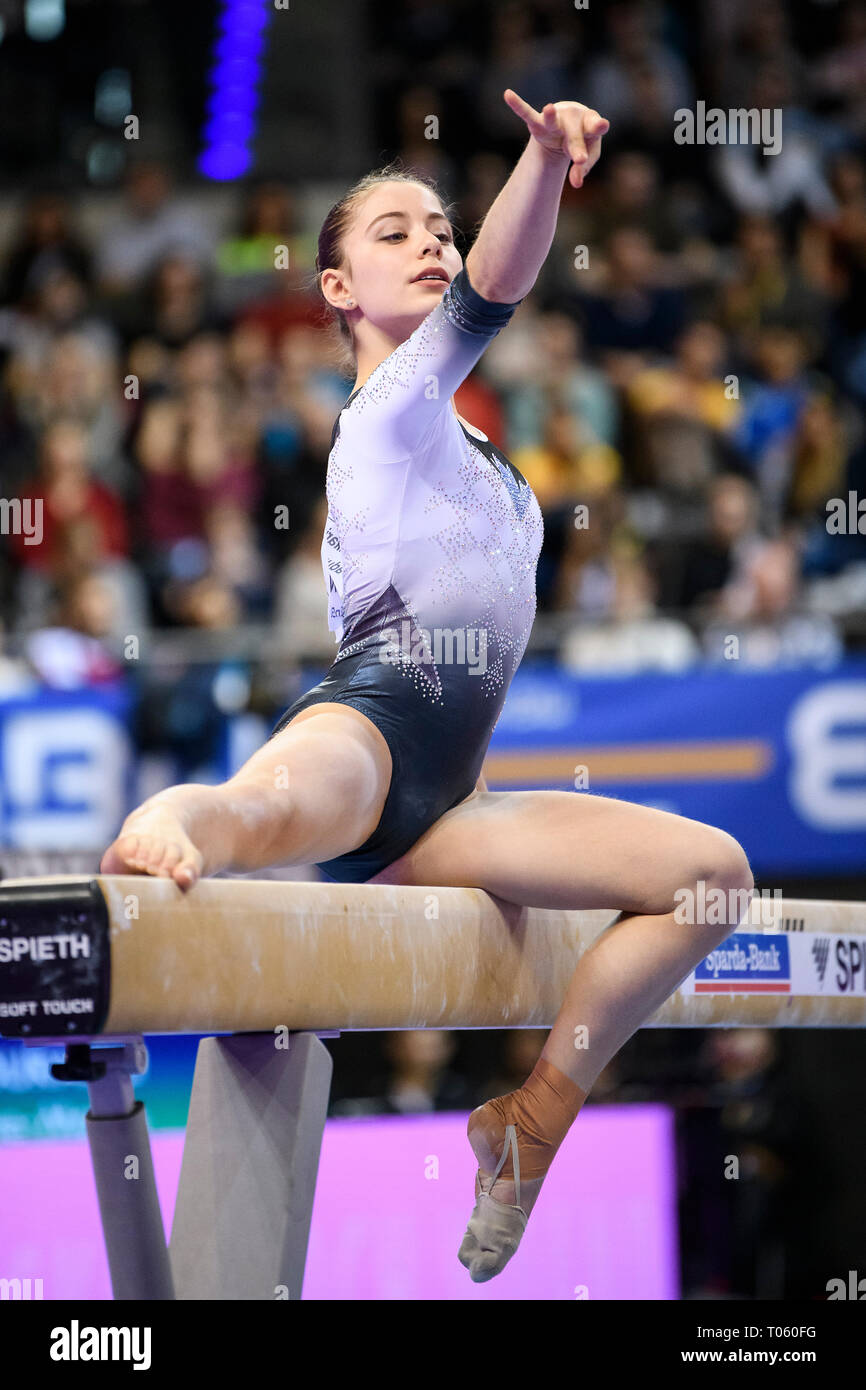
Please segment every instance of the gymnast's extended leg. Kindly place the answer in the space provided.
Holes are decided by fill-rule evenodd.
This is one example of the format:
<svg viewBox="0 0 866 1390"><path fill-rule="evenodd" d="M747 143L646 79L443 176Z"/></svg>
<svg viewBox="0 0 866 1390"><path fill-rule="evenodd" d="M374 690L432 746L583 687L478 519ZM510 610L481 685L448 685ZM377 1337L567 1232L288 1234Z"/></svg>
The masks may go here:
<svg viewBox="0 0 866 1390"><path fill-rule="evenodd" d="M302 711L258 750L230 780L217 786L189 784L170 787L151 797L129 815L100 862L102 873L138 872L173 878L186 891L201 877L224 869L244 873L272 865L322 862L363 845L379 821L391 781L391 756L382 733L361 713L342 704L322 703Z"/></svg>
<svg viewBox="0 0 866 1390"><path fill-rule="evenodd" d="M692 970L736 926L747 906L754 882L744 850L728 833L688 818L607 797L551 791L490 793L477 792L440 819L405 856L371 881L477 887L520 905L569 909L618 908L627 914L601 935L579 960L554 1026L531 1075L519 1090L481 1105L470 1117L469 1137L479 1165L476 1208L459 1253L476 1283L497 1275L514 1252L550 1164L601 1070ZM724 910L715 922L682 921L680 890L694 890L702 880L707 894L721 888ZM512 1145L495 1182L490 1181L504 1152L509 1125L513 1125L520 1169L520 1202L518 1208Z"/></svg>

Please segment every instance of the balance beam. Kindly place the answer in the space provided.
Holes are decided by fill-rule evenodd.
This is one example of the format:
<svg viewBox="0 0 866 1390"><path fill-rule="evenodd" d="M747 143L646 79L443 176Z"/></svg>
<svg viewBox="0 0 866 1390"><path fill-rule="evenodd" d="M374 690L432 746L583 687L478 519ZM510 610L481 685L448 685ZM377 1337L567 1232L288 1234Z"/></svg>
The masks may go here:
<svg viewBox="0 0 866 1390"><path fill-rule="evenodd" d="M55 1080L87 1082L90 1100L86 1124L115 1299L267 1300L300 1298L333 1061L320 1037L351 1030L437 1028L463 1029L551 1027L581 953L620 919L618 910L558 911L517 908L476 889L321 884L296 881L205 879L184 895L171 880L139 876L58 877L0 882L0 1032L35 1047L66 1039L66 1061L50 1067ZM866 905L773 899L754 902L746 920L674 993L645 1026L855 1027L866 1023ZM148 1067L144 1033L230 1033L199 1041L172 1235L166 1246L143 1105L134 1095L132 1079ZM138 1158L138 1182L127 1182L129 1157Z"/></svg>
<svg viewBox="0 0 866 1390"><path fill-rule="evenodd" d="M0 1035L16 1037L236 1032L434 1029L550 1028L580 956L620 915L617 910L567 911L520 908L475 888L435 888L216 878L202 880L186 895L169 879L132 875L9 880L0 884ZM766 898L754 900L749 919L736 930L744 959L719 961L717 974L693 972L644 1027L854 1027L866 1025L866 904ZM60 959L62 935L87 939L89 955ZM765 936L770 966L757 968Z"/></svg>

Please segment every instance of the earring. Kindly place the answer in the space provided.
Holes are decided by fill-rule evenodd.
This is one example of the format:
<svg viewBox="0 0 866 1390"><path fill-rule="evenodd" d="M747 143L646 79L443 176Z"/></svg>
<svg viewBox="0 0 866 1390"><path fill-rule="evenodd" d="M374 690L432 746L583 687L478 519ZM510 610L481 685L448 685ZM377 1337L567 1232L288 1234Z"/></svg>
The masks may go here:
<svg viewBox="0 0 866 1390"><path fill-rule="evenodd" d="M347 308L351 308L355 306L355 300L347 300L345 307Z"/></svg>

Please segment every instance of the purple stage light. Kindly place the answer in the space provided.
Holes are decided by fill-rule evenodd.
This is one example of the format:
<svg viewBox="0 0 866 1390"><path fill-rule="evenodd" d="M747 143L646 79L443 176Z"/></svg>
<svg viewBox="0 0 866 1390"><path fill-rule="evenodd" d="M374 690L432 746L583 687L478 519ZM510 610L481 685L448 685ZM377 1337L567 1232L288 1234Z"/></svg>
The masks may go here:
<svg viewBox="0 0 866 1390"><path fill-rule="evenodd" d="M252 143L255 137L258 100L257 86L261 78L265 44L265 29L273 11L267 0L224 0L216 23L217 35L213 48L213 61L209 77L210 91L206 104L207 118L202 132L203 148L198 161L199 171L207 178L217 181L225 181L239 178L248 173L253 164Z"/></svg>
<svg viewBox="0 0 866 1390"><path fill-rule="evenodd" d="M241 178L249 171L252 161L252 154L246 146L224 142L204 151L199 160L199 170L206 177L216 181L226 181Z"/></svg>

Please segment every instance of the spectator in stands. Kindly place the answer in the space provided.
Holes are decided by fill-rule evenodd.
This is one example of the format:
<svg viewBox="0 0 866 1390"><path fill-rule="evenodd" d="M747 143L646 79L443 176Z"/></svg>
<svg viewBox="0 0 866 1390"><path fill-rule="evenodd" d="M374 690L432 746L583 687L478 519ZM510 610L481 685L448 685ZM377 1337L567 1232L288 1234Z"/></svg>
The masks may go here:
<svg viewBox="0 0 866 1390"><path fill-rule="evenodd" d="M580 324L562 312L550 311L532 317L528 332L516 334L522 353L505 349L508 334L494 341L485 358L487 373L505 397L506 432L508 450L538 446L542 441L551 394L555 394L566 409L579 419L585 439L612 448L616 446L619 426L619 402L605 375L584 360Z"/></svg>
<svg viewBox="0 0 866 1390"><path fill-rule="evenodd" d="M568 91L573 81L562 49L555 39L542 38L537 33L532 9L520 0L509 0L505 4L494 6L490 15L490 30L485 60L477 79L477 116L485 146L507 156L522 149L524 141L509 109L502 100L502 91L512 88L539 111L550 99L552 92ZM586 105L595 105L588 96L583 96Z"/></svg>
<svg viewBox="0 0 866 1390"><path fill-rule="evenodd" d="M218 582L231 589L245 617L264 620L270 617L272 590L270 568L259 544L251 507L228 500L216 502L205 510L204 531L209 553L211 573Z"/></svg>
<svg viewBox="0 0 866 1390"><path fill-rule="evenodd" d="M762 328L758 336L755 357L760 379L751 378L744 383L742 415L734 432L735 441L747 460L760 492L766 525L773 530L783 513L790 488L801 417L814 393L814 386L806 374L806 348L803 335L795 328L780 325Z"/></svg>
<svg viewBox="0 0 866 1390"><path fill-rule="evenodd" d="M457 223L465 229L465 233L470 241L474 239L488 210L508 178L510 171L509 162L501 155L484 148L469 153L462 168L462 186L458 206Z"/></svg>
<svg viewBox="0 0 866 1390"><path fill-rule="evenodd" d="M621 227L610 238L602 287L596 292L582 294L575 292L562 307L581 316L588 347L601 353L608 369L621 381L642 364L639 354L663 353L671 350L682 323L685 305L681 291L663 284L658 256L647 233L636 227Z"/></svg>
<svg viewBox="0 0 866 1390"><path fill-rule="evenodd" d="M462 1110L472 1105L474 1096L465 1077L449 1066L457 1051L457 1040L454 1033L440 1029L396 1030L387 1034L383 1046L383 1051L392 1068L385 1091L386 1113L422 1113L436 1111Z"/></svg>
<svg viewBox="0 0 866 1390"><path fill-rule="evenodd" d="M840 487L834 495L847 506L852 492L858 509L858 530L851 526L830 530L828 526L829 516L825 500L823 513L819 512L805 534L803 550L803 573L807 576L834 576L832 586L822 582L823 601L816 605L826 611L841 614L866 612L866 534L862 521L862 502L866 495L866 445L861 441L849 451Z"/></svg>
<svg viewBox="0 0 866 1390"><path fill-rule="evenodd" d="M645 105L640 96L640 79L648 73L659 93L662 110L671 122L676 109L692 105L692 79L680 56L660 37L662 7L650 0L616 0L605 7L608 45L599 58L594 56L583 74L584 85L582 99L592 109L608 111L612 130L623 129L629 137L633 128L639 128L644 115Z"/></svg>
<svg viewBox="0 0 866 1390"><path fill-rule="evenodd" d="M75 418L59 417L50 424L43 434L39 470L33 482L21 492L23 497L42 504L42 544L28 546L21 535L10 536L10 544L19 564L25 569L31 567L48 572L57 561L62 526L89 515L98 527L100 547L107 556L126 556L129 551L129 536L126 516L122 502L113 492L91 476L88 465L87 431Z"/></svg>
<svg viewBox="0 0 866 1390"><path fill-rule="evenodd" d="M0 299L7 304L27 307L38 286L49 276L62 272L88 287L91 280L91 251L72 225L71 210L67 198L59 192L46 190L33 195L25 204L20 228L8 251L0 280Z"/></svg>
<svg viewBox="0 0 866 1390"><path fill-rule="evenodd" d="M727 42L712 54L715 61L717 78L716 93L720 104L726 107L749 107L756 80L769 63L776 64L782 71L792 92L805 92L807 84L807 66L793 44L791 30L791 19L784 4L776 0L748 0L737 15L736 6L731 6L728 13L734 28Z"/></svg>
<svg viewBox="0 0 866 1390"><path fill-rule="evenodd" d="M541 441L536 445L528 445L511 450L510 458L530 484L544 512L567 505L579 497L593 497L612 488L621 480L622 464L619 454L609 445L598 441L579 416L571 410L554 387L547 394L547 409L543 420Z"/></svg>
<svg viewBox="0 0 866 1390"><path fill-rule="evenodd" d="M60 334L73 331L83 337L93 340L98 347L113 350L117 347L117 336L105 320L94 311L85 282L77 273L62 264L46 264L33 268L28 277L29 292L26 305L19 306L19 332L24 343L48 344Z"/></svg>
<svg viewBox="0 0 866 1390"><path fill-rule="evenodd" d="M639 150L625 149L614 155L605 173L603 193L594 200L578 204L569 225L575 231L575 239L592 250L606 248L613 234L622 228L639 228L649 236L658 252L671 256L681 249L686 228L677 220L675 205L663 195L659 166L650 156ZM587 280L590 284L593 268L591 253Z"/></svg>
<svg viewBox="0 0 866 1390"><path fill-rule="evenodd" d="M381 1046L384 1063L383 1075L373 1076L367 1094L335 1101L328 1112L334 1115L393 1114L418 1114L442 1111L466 1111L475 1103L476 1096L467 1078L449 1065L457 1052L456 1036L447 1030L420 1029L416 1030L396 1030L387 1034Z"/></svg>
<svg viewBox="0 0 866 1390"><path fill-rule="evenodd" d="M681 609L694 609L699 605L705 610L711 610L730 581L745 571L755 551L761 549L764 543L759 528L759 498L753 483L739 475L722 473L710 482L707 493L707 521L705 533L678 549L674 586L670 594L671 605Z"/></svg>
<svg viewBox="0 0 866 1390"><path fill-rule="evenodd" d="M173 361L172 385L177 393L182 396L200 390L211 391L225 397L231 397L233 406L236 400L236 394L230 372L227 340L221 333L200 331L178 350Z"/></svg>
<svg viewBox="0 0 866 1390"><path fill-rule="evenodd" d="M847 152L836 159L831 167L830 178L837 205L836 215L810 224L804 237L811 262L815 265L832 303L828 358L836 379L862 403L866 403L866 163L860 154Z"/></svg>
<svg viewBox="0 0 866 1390"><path fill-rule="evenodd" d="M722 326L734 336L739 353L748 357L754 352L758 331L768 323L784 323L796 326L807 335L810 349L816 352L823 340L829 306L827 295L819 285L809 283L785 253L781 232L772 219L763 215L748 215L738 225L736 248L732 266L720 289L716 304L716 315Z"/></svg>
<svg viewBox="0 0 866 1390"><path fill-rule="evenodd" d="M15 594L19 631L30 631L56 623L66 594L86 578L95 577L111 595L111 626L102 633L111 652L116 655L122 653L125 640L130 635L141 635L150 625L150 616L147 590L140 570L130 559L106 552L103 532L96 517L88 511L63 522L58 528L54 559L49 568L23 567L19 573Z"/></svg>
<svg viewBox="0 0 866 1390"><path fill-rule="evenodd" d="M244 305L240 315L244 323L252 323L265 329L269 336L273 349L277 350L280 340L287 331L299 325L306 326L318 332L323 333L324 323L321 299L310 287L315 283L310 272L290 264L289 268L275 272L275 288L268 293Z"/></svg>
<svg viewBox="0 0 866 1390"><path fill-rule="evenodd" d="M124 403L126 414L128 438L134 435L140 423L142 410L149 401L168 394L174 385L175 354L152 338L142 337L129 344L126 359L126 371L124 377Z"/></svg>
<svg viewBox="0 0 866 1390"><path fill-rule="evenodd" d="M559 649L559 660L566 669L624 673L646 669L680 670L695 662L698 646L685 624L676 618L662 618L656 611L657 585L646 560L623 518L623 495L613 492L588 503L589 525L585 528L573 527L565 543L558 581L559 609L573 613L579 620L564 636Z"/></svg>
<svg viewBox="0 0 866 1390"><path fill-rule="evenodd" d="M227 341L227 349L229 364L242 396L255 408L260 419L262 413L274 399L278 380L278 365L272 353L269 335L262 326L251 321L242 321L235 324Z"/></svg>
<svg viewBox="0 0 866 1390"><path fill-rule="evenodd" d="M785 519L811 520L815 516L826 519L825 506L828 498L842 494L848 455L848 442L844 422L835 401L830 393L817 393L808 399L800 415L793 441L791 475L784 506Z"/></svg>
<svg viewBox="0 0 866 1390"><path fill-rule="evenodd" d="M834 121L852 139L862 140L866 134L866 3L862 0L851 0L840 9L838 44L812 62L810 87L817 100L824 100L832 105Z"/></svg>
<svg viewBox="0 0 866 1390"><path fill-rule="evenodd" d="M754 547L740 570L720 591L715 606L721 620L708 623L703 632L704 653L709 661L740 660L746 665L772 667L786 664L796 665L811 662L830 666L839 660L842 647L832 619L819 613L808 615L803 612L803 591L797 542L789 535L781 535Z"/></svg>
<svg viewBox="0 0 866 1390"><path fill-rule="evenodd" d="M77 332L64 334L56 339L46 357L43 370L35 383L34 403L38 422L45 425L60 416L77 419L86 431L89 471L92 477L124 499L128 498L133 476L123 448L124 425L121 386L118 376L118 358L115 350Z"/></svg>
<svg viewBox="0 0 866 1390"><path fill-rule="evenodd" d="M695 321L677 339L674 360L669 364L642 368L630 381L625 397L636 422L633 433L635 471L652 485L665 490L688 493L703 486L719 468L730 464L734 452L730 437L741 413L736 377L723 375L727 349L724 335L711 320Z"/></svg>
<svg viewBox="0 0 866 1390"><path fill-rule="evenodd" d="M454 161L444 152L437 128L430 125L430 117L442 122L446 112L447 102L433 86L420 84L406 87L400 94L397 107L398 130L397 157L406 169L432 179L443 187L454 187L458 175Z"/></svg>
<svg viewBox="0 0 866 1390"><path fill-rule="evenodd" d="M327 349L321 335L299 325L287 331L281 340L275 386L270 399L259 403L260 449L263 473L259 521L263 543L277 563L287 558L305 529L311 511L324 493L326 464L335 418L350 392L348 384L337 376L327 358Z"/></svg>
<svg viewBox="0 0 866 1390"><path fill-rule="evenodd" d="M209 262L212 254L212 237L203 219L172 195L171 180L166 165L154 160L144 160L131 165L127 173L124 192L124 206L119 216L107 223L97 248L96 263L97 276L103 292L113 297L135 290L160 261L170 256L183 256L202 266Z"/></svg>
<svg viewBox="0 0 866 1390"><path fill-rule="evenodd" d="M784 69L775 61L761 68L755 77L746 108L781 115L774 118L776 146L769 142L767 148L750 134L741 143L730 129L724 143L710 147L710 158L719 185L740 215L769 216L782 220L781 225L795 226L798 215L806 210L814 216L829 217L835 210L835 201L823 176L820 147L801 130L792 129L790 106L792 91Z"/></svg>
<svg viewBox="0 0 866 1390"><path fill-rule="evenodd" d="M735 620L774 621L790 611L797 596L799 579L796 547L786 536L767 540L753 549L744 564L739 574L731 578L718 595L717 606L722 615Z"/></svg>
<svg viewBox="0 0 866 1390"><path fill-rule="evenodd" d="M573 524L569 527L557 582L556 607L582 617L598 620L612 618L616 610L618 584L629 565L635 562L638 552L637 547L624 520L624 496L619 489L611 488L588 500L578 499L573 510Z"/></svg>
<svg viewBox="0 0 866 1390"><path fill-rule="evenodd" d="M269 293L280 273L277 267L278 252L287 254L289 266L309 270L314 266L316 247L315 237L302 229L294 194L287 185L276 181L268 180L253 185L246 193L235 232L221 242L216 252L217 291L220 307L234 313L249 302Z"/></svg>
<svg viewBox="0 0 866 1390"><path fill-rule="evenodd" d="M209 274L190 255L173 252L156 262L137 294L129 298L122 315L126 325L127 341L141 337L152 339L169 349L180 349L199 334L225 331L229 325L215 305Z"/></svg>
<svg viewBox="0 0 866 1390"><path fill-rule="evenodd" d="M176 562L184 575L190 562L195 572L203 568L207 551L206 518L209 509L222 504L240 507L253 515L260 499L261 481L259 466L250 442L246 411L233 411L214 385L190 386L180 400L156 399L146 407L135 445L136 457L141 471L138 540L151 585L156 594L169 575L177 577Z"/></svg>
<svg viewBox="0 0 866 1390"><path fill-rule="evenodd" d="M178 400L166 397L155 399L145 407L134 443L134 455L140 472L139 483L140 496L135 532L138 545L149 552L160 552L176 540L200 534L200 515L197 497L181 469L182 409Z"/></svg>
<svg viewBox="0 0 866 1390"><path fill-rule="evenodd" d="M75 580L62 597L58 625L38 629L27 636L25 646L28 661L42 682L51 688L67 690L90 688L116 681L124 675L123 661L111 653L105 640L115 625L114 598L111 588L96 574L88 574Z"/></svg>

